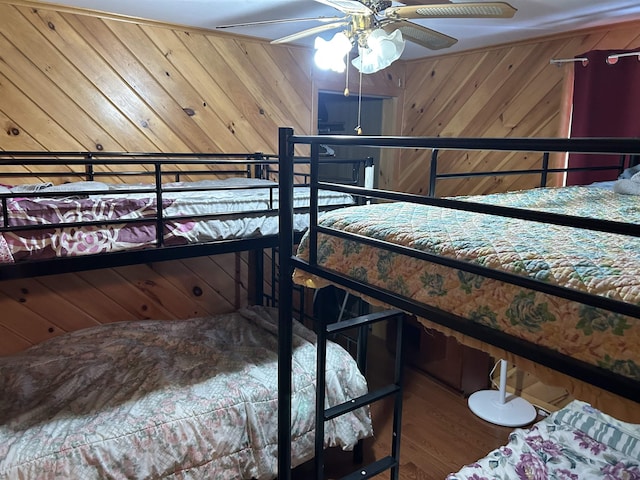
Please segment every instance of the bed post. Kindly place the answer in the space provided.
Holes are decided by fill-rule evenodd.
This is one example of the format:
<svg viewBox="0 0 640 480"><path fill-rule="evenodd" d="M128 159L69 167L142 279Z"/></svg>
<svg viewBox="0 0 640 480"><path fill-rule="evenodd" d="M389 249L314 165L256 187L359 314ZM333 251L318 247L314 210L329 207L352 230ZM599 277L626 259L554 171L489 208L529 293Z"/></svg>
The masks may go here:
<svg viewBox="0 0 640 480"><path fill-rule="evenodd" d="M433 149L432 152L430 166L429 186L428 197L435 197L436 184L437 180L437 173L438 169L437 166L439 149Z"/></svg>
<svg viewBox="0 0 640 480"><path fill-rule="evenodd" d="M294 235L293 228L293 146L289 144L289 139L293 134L293 128L279 128L279 135L279 287L278 296L279 314L278 337L278 480L287 480L291 479L291 397L292 377L292 292L293 284L292 277L293 269L291 259L293 252Z"/></svg>
<svg viewBox="0 0 640 480"><path fill-rule="evenodd" d="M250 303L256 305L265 305L264 286L264 261L265 249L255 249L248 252L249 259L248 282L247 281L248 298Z"/></svg>

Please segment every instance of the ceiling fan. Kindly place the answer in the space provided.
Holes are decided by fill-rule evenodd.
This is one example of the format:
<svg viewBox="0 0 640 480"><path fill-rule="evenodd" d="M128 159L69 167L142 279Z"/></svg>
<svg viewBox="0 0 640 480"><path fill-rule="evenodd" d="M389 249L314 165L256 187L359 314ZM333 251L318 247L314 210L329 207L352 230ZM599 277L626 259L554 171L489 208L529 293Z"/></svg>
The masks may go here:
<svg viewBox="0 0 640 480"><path fill-rule="evenodd" d="M293 42L306 37L342 27L346 36L354 45L365 46L369 34L377 28L388 32L400 31L403 38L431 50L437 50L449 47L456 43L457 39L409 20L416 19L470 18L511 18L517 10L506 2L440 3L395 6L393 1L385 0L313 0L332 7L343 13L343 17L324 17L274 20L219 26L218 29L244 26L303 21L318 21L324 24L273 40L271 43L278 44Z"/></svg>
<svg viewBox="0 0 640 480"><path fill-rule="evenodd" d="M446 1L440 3L422 4L415 4L417 0L404 0L403 5L389 0L313 0L332 7L345 14L340 17L324 17L272 20L218 26L219 29L235 27L293 22L316 21L322 24L271 41L272 44L281 44L295 41L330 30L342 28L329 42L320 37L316 37L315 44L316 51L315 60L320 68L343 72L346 67L345 60L355 45L359 55L350 62L362 73L374 73L385 68L401 56L405 43L405 39L431 50L437 50L450 47L456 43L457 39L409 20L416 19L468 18L511 18L517 10L506 2L477 2L453 3ZM361 134L359 107L357 133ZM349 96L348 75L344 95Z"/></svg>
<svg viewBox="0 0 640 480"><path fill-rule="evenodd" d="M359 55L350 62L362 73L374 73L388 66L400 57L407 40L428 49L437 50L450 47L457 42L456 38L426 27L410 20L417 19L469 18L511 18L517 10L506 2L475 2L453 3L449 2L422 4L415 5L416 0L407 0L402 4L388 0L313 0L341 11L344 16L272 20L218 26L217 29L291 22L316 21L322 24L271 41L272 45L292 42L330 30L342 29L328 41L318 35L315 40L315 62L320 68L343 72L346 67L345 61L355 46Z"/></svg>

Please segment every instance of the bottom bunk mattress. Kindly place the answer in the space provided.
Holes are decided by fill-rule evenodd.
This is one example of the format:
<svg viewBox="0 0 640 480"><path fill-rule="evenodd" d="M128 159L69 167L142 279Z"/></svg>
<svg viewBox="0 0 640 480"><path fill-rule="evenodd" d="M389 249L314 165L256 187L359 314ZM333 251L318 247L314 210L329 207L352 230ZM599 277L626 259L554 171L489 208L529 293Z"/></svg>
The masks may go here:
<svg viewBox="0 0 640 480"><path fill-rule="evenodd" d="M277 311L263 307L252 307L230 314L180 321L133 321L103 325L59 336L14 356L0 358L0 478L163 478L269 479L277 476ZM294 320L292 404L292 466L312 458L314 445L316 353L315 334ZM367 393L367 385L352 357L336 343L327 344L327 407ZM326 423L325 444L350 449L361 439L373 434L368 409L362 408Z"/></svg>
<svg viewBox="0 0 640 480"><path fill-rule="evenodd" d="M580 401L576 400L528 429L516 429L510 435L508 444L493 451L484 458L464 467L458 472L448 476L446 480L489 480L520 479L545 480L550 479L565 480L594 479L619 480L640 478L640 425L622 422Z"/></svg>

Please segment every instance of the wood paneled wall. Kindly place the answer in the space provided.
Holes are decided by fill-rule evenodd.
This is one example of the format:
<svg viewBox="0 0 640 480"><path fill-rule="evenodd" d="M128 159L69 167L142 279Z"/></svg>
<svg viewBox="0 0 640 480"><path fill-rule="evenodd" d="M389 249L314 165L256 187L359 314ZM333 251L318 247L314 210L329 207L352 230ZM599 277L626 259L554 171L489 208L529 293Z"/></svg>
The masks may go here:
<svg viewBox="0 0 640 480"><path fill-rule="evenodd" d="M306 133L310 130L312 104L309 56L302 48L276 48L259 42L155 26L60 12L49 9L0 4L2 62L0 72L1 99L0 111L4 134L1 147L5 150L60 150L241 152L254 151L276 152L277 128L286 124Z"/></svg>
<svg viewBox="0 0 640 480"><path fill-rule="evenodd" d="M316 122L316 98L319 90L343 91L345 77L313 71L311 50L293 46L274 46L254 39L96 15L25 1L0 0L0 149L53 151L276 152L278 126L292 126L298 133L313 133ZM561 107L568 66L558 67L548 64L552 57L568 57L595 48L633 48L640 45L636 24L475 52L396 64L380 73L363 77L363 94L394 97L385 110L386 134L458 136L556 136L561 127ZM63 332L111 321L151 318L184 318L234 309L247 302L247 254L231 255L0 282L0 355L14 352ZM402 158L392 155L381 164L380 186L398 186L419 193L428 183L425 153L405 152ZM513 177L502 184L499 180L443 187L438 194L471 193L529 186ZM508 168L506 158L467 156L455 160L449 168ZM358 92L358 75L350 75L349 91Z"/></svg>
<svg viewBox="0 0 640 480"><path fill-rule="evenodd" d="M291 126L299 133L313 133L316 122L316 97L319 89L343 91L345 84L328 75L319 75L312 69L312 51L294 46L275 46L254 39L117 18L26 1L0 1L0 149L6 151L255 152L277 153L277 127ZM112 321L154 318L185 318L233 310L247 303L248 262L246 253L0 282L0 354L9 354L64 332ZM398 83L394 68L364 79L363 92L396 92ZM357 92L357 76L351 76L350 89Z"/></svg>
<svg viewBox="0 0 640 480"><path fill-rule="evenodd" d="M570 58L591 50L640 48L640 22L570 34L543 40L406 63L406 70L402 133L406 135L452 137L555 137L567 135L567 115L570 102L570 84L574 67L571 63L560 66L550 64L551 59ZM539 167L539 157L528 155L515 155L458 154L444 153L441 157L442 171L498 170L502 169ZM415 193L428 191L429 158L424 152L408 151L385 172L394 179L389 183ZM437 195L478 194L532 187L540 180L536 177L511 176L507 177L490 177L484 180L443 181L437 191Z"/></svg>

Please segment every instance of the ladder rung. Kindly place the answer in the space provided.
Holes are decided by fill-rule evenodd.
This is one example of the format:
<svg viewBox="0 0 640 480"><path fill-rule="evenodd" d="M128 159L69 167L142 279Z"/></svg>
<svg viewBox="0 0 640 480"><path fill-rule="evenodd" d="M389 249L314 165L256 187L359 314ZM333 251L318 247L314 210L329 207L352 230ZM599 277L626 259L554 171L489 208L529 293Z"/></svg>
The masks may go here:
<svg viewBox="0 0 640 480"><path fill-rule="evenodd" d="M391 384L377 390L348 401L325 410L324 415L325 421L339 416L376 401L389 395L397 393L400 391L400 387L395 384Z"/></svg>
<svg viewBox="0 0 640 480"><path fill-rule="evenodd" d="M371 313L327 325L326 329L327 333L334 333L338 332L359 326L370 324L389 319L399 315L403 315L404 312L397 310L388 310L384 311Z"/></svg>
<svg viewBox="0 0 640 480"><path fill-rule="evenodd" d="M397 463L393 457L388 456L374 462L368 465L364 466L356 471L342 478L342 480L348 480L367 479L379 474L397 465Z"/></svg>

